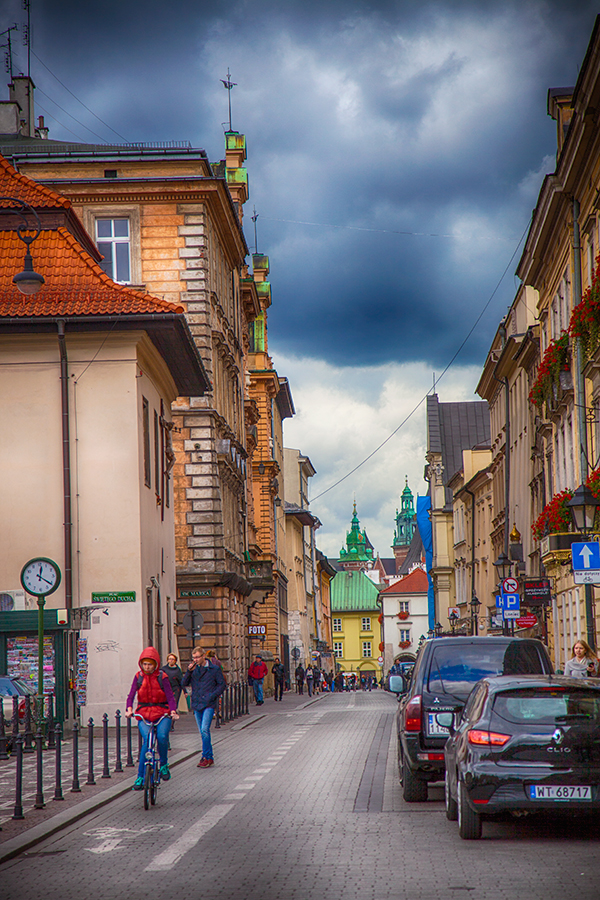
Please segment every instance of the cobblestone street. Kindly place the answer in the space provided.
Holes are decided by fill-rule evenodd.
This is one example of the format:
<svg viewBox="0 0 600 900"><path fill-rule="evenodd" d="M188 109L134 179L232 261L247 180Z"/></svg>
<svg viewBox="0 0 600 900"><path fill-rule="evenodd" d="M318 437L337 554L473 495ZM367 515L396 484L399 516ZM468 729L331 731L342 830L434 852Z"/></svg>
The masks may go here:
<svg viewBox="0 0 600 900"><path fill-rule="evenodd" d="M435 787L427 804L404 804L396 776L395 698L378 692L323 696L309 706L266 703L267 715L215 744L215 768L199 771L196 756L175 767L172 780L160 789L156 807L145 813L140 794L128 793L0 867L3 900L28 900L35 897L112 900L170 894L193 896L208 895L213 900L305 900L319 896L340 900L439 900L472 896L493 900L526 896L531 900L563 900L566 887L582 900L598 897L600 830L574 818L553 823L537 820L485 824L482 842L461 842L456 826L445 819L442 787Z"/></svg>

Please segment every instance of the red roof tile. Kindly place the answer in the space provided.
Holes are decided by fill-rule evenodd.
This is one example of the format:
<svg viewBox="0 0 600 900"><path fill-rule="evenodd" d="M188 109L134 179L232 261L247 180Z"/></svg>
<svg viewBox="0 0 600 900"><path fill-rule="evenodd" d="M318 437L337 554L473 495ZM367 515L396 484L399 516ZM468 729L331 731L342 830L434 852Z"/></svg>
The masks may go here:
<svg viewBox="0 0 600 900"><path fill-rule="evenodd" d="M405 576L399 581L392 584L384 589L381 593L397 594L400 593L427 593L429 585L428 577L425 571L420 568L416 568L409 574Z"/></svg>
<svg viewBox="0 0 600 900"><path fill-rule="evenodd" d="M66 198L46 187L37 183L26 176L16 171L5 158L0 155L0 197L8 196L15 197L35 208L50 208L55 207L70 208L71 202ZM2 199L0 205L4 208L18 208L18 204Z"/></svg>
<svg viewBox="0 0 600 900"><path fill-rule="evenodd" d="M183 313L183 307L131 288L114 283L66 228L60 227L53 231L42 231L31 247L34 270L44 276L46 282L37 295L25 296L11 283L14 275L22 270L26 247L14 231L0 231L0 317L39 317L169 313Z"/></svg>

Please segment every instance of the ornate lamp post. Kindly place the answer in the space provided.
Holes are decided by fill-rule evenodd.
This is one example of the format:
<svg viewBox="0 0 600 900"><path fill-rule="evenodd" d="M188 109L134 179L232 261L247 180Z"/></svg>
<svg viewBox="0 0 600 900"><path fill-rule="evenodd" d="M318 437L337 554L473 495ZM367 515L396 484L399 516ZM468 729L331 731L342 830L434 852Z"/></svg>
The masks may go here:
<svg viewBox="0 0 600 900"><path fill-rule="evenodd" d="M459 615L454 611L449 615L449 620L452 633L453 635L455 632L456 626L459 619Z"/></svg>
<svg viewBox="0 0 600 900"><path fill-rule="evenodd" d="M471 635L478 635L478 614L481 603L475 595L473 595L470 602L471 620Z"/></svg>
<svg viewBox="0 0 600 900"><path fill-rule="evenodd" d="M42 229L40 219L34 208L18 198L7 196L0 196L0 201L9 201L19 206L12 211L23 220L23 224L17 227L16 232L19 238L26 246L23 271L15 275L12 280L20 292L26 295L36 294L45 282L44 276L34 271L30 249L31 245L39 235ZM32 229L25 212L32 215L36 224L34 229ZM35 230L33 235L26 233Z"/></svg>
<svg viewBox="0 0 600 900"><path fill-rule="evenodd" d="M576 490L568 504L576 530L586 535L593 529L597 509L600 502L586 485L582 484ZM587 582L584 586L587 641L592 650L596 650L592 585Z"/></svg>

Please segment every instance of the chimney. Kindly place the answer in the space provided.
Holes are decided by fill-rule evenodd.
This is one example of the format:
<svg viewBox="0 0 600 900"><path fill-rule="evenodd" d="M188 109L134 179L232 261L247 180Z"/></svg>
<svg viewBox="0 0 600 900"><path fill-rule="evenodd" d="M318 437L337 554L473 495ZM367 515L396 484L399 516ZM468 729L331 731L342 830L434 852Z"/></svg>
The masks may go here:
<svg viewBox="0 0 600 900"><path fill-rule="evenodd" d="M38 116L38 125L35 129L35 136L41 139L47 140L48 138L49 131L48 127L45 127L44 120L44 116Z"/></svg>
<svg viewBox="0 0 600 900"><path fill-rule="evenodd" d="M23 75L14 76L9 87L9 100L19 106L19 126L18 133L23 136L28 137L35 137L34 100L34 90L35 86L31 78Z"/></svg>

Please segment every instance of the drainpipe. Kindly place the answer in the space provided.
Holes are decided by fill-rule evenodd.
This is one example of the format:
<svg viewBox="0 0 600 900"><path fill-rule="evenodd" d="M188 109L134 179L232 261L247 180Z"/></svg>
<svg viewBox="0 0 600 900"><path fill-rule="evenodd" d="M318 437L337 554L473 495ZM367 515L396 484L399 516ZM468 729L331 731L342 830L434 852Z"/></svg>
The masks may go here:
<svg viewBox="0 0 600 900"><path fill-rule="evenodd" d="M69 414L68 397L68 363L65 336L65 321L61 319L57 321L60 359L61 404L62 436L63 478L64 552L64 577L66 608L71 609L73 605L72 588L72 529L71 504L70 440Z"/></svg>
<svg viewBox="0 0 600 900"><path fill-rule="evenodd" d="M588 476L587 431L585 409L586 405L583 369L583 352L579 338L576 342L576 368L575 391L575 403L578 415L578 433L580 445L580 472L581 484L585 484ZM580 208L579 201L573 198L573 299L574 305L580 301L582 294L581 254L581 246L579 220ZM592 650L596 650L593 591L591 584L585 583L584 588L587 643Z"/></svg>

